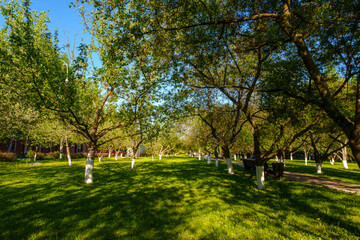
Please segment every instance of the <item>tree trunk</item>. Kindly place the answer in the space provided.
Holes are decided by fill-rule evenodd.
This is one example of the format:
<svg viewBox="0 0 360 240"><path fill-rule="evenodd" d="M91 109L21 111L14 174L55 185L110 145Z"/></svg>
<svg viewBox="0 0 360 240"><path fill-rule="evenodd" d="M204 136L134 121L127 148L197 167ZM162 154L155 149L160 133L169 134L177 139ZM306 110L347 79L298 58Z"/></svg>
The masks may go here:
<svg viewBox="0 0 360 240"><path fill-rule="evenodd" d="M13 135L10 140L7 152L10 153L12 148L13 142L15 137Z"/></svg>
<svg viewBox="0 0 360 240"><path fill-rule="evenodd" d="M236 154L234 154L234 161L238 160L237 159Z"/></svg>
<svg viewBox="0 0 360 240"><path fill-rule="evenodd" d="M24 150L24 156L26 157L28 145L28 138L26 138Z"/></svg>
<svg viewBox="0 0 360 240"><path fill-rule="evenodd" d="M347 156L347 147L345 146L343 146L342 150L341 148L342 155L342 159L343 167L346 169L348 169ZM346 141L345 144L347 143ZM342 143L341 145L343 145Z"/></svg>
<svg viewBox="0 0 360 240"><path fill-rule="evenodd" d="M218 155L217 148L219 147L216 146L214 150L215 158L215 166L218 167Z"/></svg>
<svg viewBox="0 0 360 240"><path fill-rule="evenodd" d="M152 161L154 161L154 155L152 155Z"/></svg>
<svg viewBox="0 0 360 240"><path fill-rule="evenodd" d="M265 181L264 166L256 166L256 172L257 184L257 188L260 189L265 189Z"/></svg>
<svg viewBox="0 0 360 240"><path fill-rule="evenodd" d="M317 174L321 174L322 172L322 163L321 162L317 162L316 164L317 170Z"/></svg>
<svg viewBox="0 0 360 240"><path fill-rule="evenodd" d="M132 160L131 165L131 169L134 169L135 162L136 154L138 150L139 149L133 149Z"/></svg>
<svg viewBox="0 0 360 240"><path fill-rule="evenodd" d="M65 143L67 154L68 162L70 167L72 165L71 158L71 156L69 148L68 141L67 137L65 137Z"/></svg>
<svg viewBox="0 0 360 240"><path fill-rule="evenodd" d="M93 183L93 174L94 160L96 149L96 144L90 141L88 151L88 156L86 161L85 176L85 183L89 184Z"/></svg>
<svg viewBox="0 0 360 240"><path fill-rule="evenodd" d="M60 142L59 150L60 154L59 158L62 159L63 151L63 137L61 137Z"/></svg>
<svg viewBox="0 0 360 240"><path fill-rule="evenodd" d="M211 164L211 153L209 153L208 156L208 164Z"/></svg>
<svg viewBox="0 0 360 240"><path fill-rule="evenodd" d="M201 159L201 154L199 152L198 156L199 162Z"/></svg>
<svg viewBox="0 0 360 240"><path fill-rule="evenodd" d="M159 154L159 160L161 160L162 156L162 154Z"/></svg>
<svg viewBox="0 0 360 240"><path fill-rule="evenodd" d="M35 162L37 158L37 153L38 147L36 146L35 148L34 161Z"/></svg>
<svg viewBox="0 0 360 240"><path fill-rule="evenodd" d="M228 146L223 146L221 147L224 155L224 157L226 160L227 165L228 169L228 173L230 174L234 174L234 171L232 163L230 156L230 152Z"/></svg>
<svg viewBox="0 0 360 240"><path fill-rule="evenodd" d="M308 157L308 151L307 153L306 149L304 149L304 153L305 165L307 165Z"/></svg>

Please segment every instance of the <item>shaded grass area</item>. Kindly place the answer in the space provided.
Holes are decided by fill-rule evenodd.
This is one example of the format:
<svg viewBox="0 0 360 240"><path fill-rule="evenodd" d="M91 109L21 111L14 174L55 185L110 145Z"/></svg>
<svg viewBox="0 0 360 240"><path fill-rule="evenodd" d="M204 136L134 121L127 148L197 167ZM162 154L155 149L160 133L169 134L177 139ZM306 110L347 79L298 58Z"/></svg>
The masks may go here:
<svg viewBox="0 0 360 240"><path fill-rule="evenodd" d="M71 167L65 162L44 162L39 165L12 163L0 163L0 199L2 207L0 209L0 239L275 239L357 239L360 234L360 199L357 195L343 193L328 189L294 182L268 180L266 191L256 190L256 179L251 175L243 172L241 168L237 169L235 175L227 175L226 164L221 162L218 169L201 161L183 157L152 161L148 158L137 159L134 171L130 169L130 159L125 158L117 161L104 158L102 163L95 162L94 175L95 184L85 185L83 181L85 160L76 160Z"/></svg>
<svg viewBox="0 0 360 240"><path fill-rule="evenodd" d="M286 164L285 171L301 173L308 174L321 177L338 180L348 183L356 184L360 185L360 170L358 166L355 162L349 162L348 165L349 169L344 169L342 162L335 162L334 166L327 162L322 163L322 174L316 174L316 164L314 160L308 161L308 165L305 166L304 160L295 160L291 161L286 159Z"/></svg>

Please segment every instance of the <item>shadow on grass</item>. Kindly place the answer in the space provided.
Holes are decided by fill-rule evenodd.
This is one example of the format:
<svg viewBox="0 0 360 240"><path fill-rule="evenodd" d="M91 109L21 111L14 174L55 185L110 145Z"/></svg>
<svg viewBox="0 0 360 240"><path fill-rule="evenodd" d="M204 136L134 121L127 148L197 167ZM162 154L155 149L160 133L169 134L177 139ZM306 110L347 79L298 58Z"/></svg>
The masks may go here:
<svg viewBox="0 0 360 240"><path fill-rule="evenodd" d="M0 211L0 232L1 239L50 239L172 239L178 239L187 228L196 232L197 226L188 225L199 213L207 214L218 209L228 211L229 206L240 209L230 214L229 221L237 223L242 222L243 226L251 228L252 224L249 219L261 223L261 219L266 218L270 228L274 228L277 233L285 238L291 237L283 228L282 223L287 221L287 212L302 215L306 219L320 218L322 223L330 225L338 224L352 235L360 235L359 226L343 217L338 216L343 209L334 203L332 214L324 212L317 204L333 201L330 189L321 191L316 187L300 190L304 185L297 183L280 182L271 180L267 183L268 191L260 191L255 188L255 180L253 176L246 174L239 168L234 176L227 174L225 164L221 164L218 169L201 161L178 157L170 160L153 161L138 160L134 170L130 170L130 162L126 159L115 161L110 160L95 164L94 175L95 183L91 185L83 185L84 162L75 162L71 167L61 164L46 163L36 166L22 166L0 170L3 181L0 185L2 207ZM297 225L292 228L317 238L321 236L304 225ZM351 194L341 196L347 201L348 206L359 204L359 200L354 201ZM206 234L195 238L220 238L219 233L210 231Z"/></svg>

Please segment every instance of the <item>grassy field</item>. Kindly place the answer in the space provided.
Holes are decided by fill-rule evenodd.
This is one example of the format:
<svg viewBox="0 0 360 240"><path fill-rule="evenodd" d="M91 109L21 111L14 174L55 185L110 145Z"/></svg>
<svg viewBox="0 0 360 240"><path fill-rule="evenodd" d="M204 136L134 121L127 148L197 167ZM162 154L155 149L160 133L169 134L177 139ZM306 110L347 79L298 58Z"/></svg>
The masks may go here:
<svg viewBox="0 0 360 240"><path fill-rule="evenodd" d="M321 239L360 239L360 196L353 194L348 194L320 187L312 186L297 182L268 180L266 191L257 190L255 178L238 167L235 175L227 175L226 163L221 163L218 169L201 161L184 157L178 157L152 161L149 157L138 159L134 170L130 170L130 159L125 158L117 161L104 158L102 163L95 162L94 175L95 183L89 186L83 183L85 160L76 160L71 168L66 162L49 161L36 165L21 163L0 163L0 239Z"/></svg>
<svg viewBox="0 0 360 240"><path fill-rule="evenodd" d="M316 164L314 160L308 161L308 165L304 166L304 160L295 160L291 161L286 159L286 164L285 171L295 172L308 174L326 178L338 180L349 183L356 184L360 184L360 170L358 166L355 162L349 162L348 165L349 169L344 169L342 162L335 162L334 166L327 162L322 163L322 174L316 174Z"/></svg>

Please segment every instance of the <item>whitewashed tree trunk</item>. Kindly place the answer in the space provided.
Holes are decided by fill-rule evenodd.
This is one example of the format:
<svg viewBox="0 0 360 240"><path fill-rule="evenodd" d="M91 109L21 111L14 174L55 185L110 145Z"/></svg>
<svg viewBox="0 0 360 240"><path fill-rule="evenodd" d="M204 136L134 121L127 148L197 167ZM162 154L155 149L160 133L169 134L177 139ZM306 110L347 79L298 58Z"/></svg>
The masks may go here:
<svg viewBox="0 0 360 240"><path fill-rule="evenodd" d="M69 154L67 157L68 157L68 163L70 167L72 164L71 158Z"/></svg>
<svg viewBox="0 0 360 240"><path fill-rule="evenodd" d="M348 169L347 156L347 147L345 146L341 149L342 155L342 159L343 167L346 169ZM347 142L348 141L344 142L347 143Z"/></svg>
<svg viewBox="0 0 360 240"><path fill-rule="evenodd" d="M159 154L159 160L161 160L162 156L163 155Z"/></svg>
<svg viewBox="0 0 360 240"><path fill-rule="evenodd" d="M237 157L235 153L234 155L234 161L238 160L237 159Z"/></svg>
<svg viewBox="0 0 360 240"><path fill-rule="evenodd" d="M103 157L99 156L98 158L100 163L101 162L101 158Z"/></svg>
<svg viewBox="0 0 360 240"><path fill-rule="evenodd" d="M305 154L305 165L307 165L308 160L308 156L306 152Z"/></svg>
<svg viewBox="0 0 360 240"><path fill-rule="evenodd" d="M85 175L85 183L89 184L93 183L93 176L94 158L94 150L90 150L92 149L90 148L87 158L86 162Z"/></svg>
<svg viewBox="0 0 360 240"><path fill-rule="evenodd" d="M215 161L215 166L218 167L218 158L216 156Z"/></svg>
<svg viewBox="0 0 360 240"><path fill-rule="evenodd" d="M201 154L199 154L198 156L199 162L201 159Z"/></svg>
<svg viewBox="0 0 360 240"><path fill-rule="evenodd" d="M34 158L34 162L35 162L37 157L37 153L35 152Z"/></svg>
<svg viewBox="0 0 360 240"><path fill-rule="evenodd" d="M256 172L257 184L257 188L260 189L265 189L265 181L264 166L256 166Z"/></svg>
<svg viewBox="0 0 360 240"><path fill-rule="evenodd" d="M279 160L278 156L275 156L276 163L277 162L279 162Z"/></svg>
<svg viewBox="0 0 360 240"><path fill-rule="evenodd" d="M230 174L234 174L234 172L232 162L230 157L228 158L226 158L227 165L228 169L228 173Z"/></svg>
<svg viewBox="0 0 360 240"><path fill-rule="evenodd" d="M331 158L330 160L330 164L333 165L334 165L334 158Z"/></svg>
<svg viewBox="0 0 360 240"><path fill-rule="evenodd" d="M204 154L202 162L203 160L204 162L206 158L206 154L205 156Z"/></svg>
<svg viewBox="0 0 360 240"><path fill-rule="evenodd" d="M59 150L60 154L59 158L62 159L63 155L63 137L61 137L60 142Z"/></svg>
<svg viewBox="0 0 360 240"><path fill-rule="evenodd" d="M116 151L115 156L115 160L118 160L118 153Z"/></svg>
<svg viewBox="0 0 360 240"><path fill-rule="evenodd" d="M152 155L152 161L154 161L154 155Z"/></svg>
<svg viewBox="0 0 360 240"><path fill-rule="evenodd" d="M111 152L109 152L108 157L109 158L111 158Z"/></svg>
<svg viewBox="0 0 360 240"><path fill-rule="evenodd" d="M208 154L208 164L211 164L211 154Z"/></svg>
<svg viewBox="0 0 360 240"><path fill-rule="evenodd" d="M317 174L321 174L322 172L322 163L316 163L317 170Z"/></svg>
<svg viewBox="0 0 360 240"><path fill-rule="evenodd" d="M123 154L122 152L120 157L123 158Z"/></svg>
<svg viewBox="0 0 360 240"><path fill-rule="evenodd" d="M134 167L135 161L135 157L132 157L131 168L132 170Z"/></svg>
<svg viewBox="0 0 360 240"><path fill-rule="evenodd" d="M293 154L294 153L290 152L290 160L293 161Z"/></svg>
<svg viewBox="0 0 360 240"><path fill-rule="evenodd" d="M65 142L67 154L67 158L68 158L69 165L72 165L71 160L70 150L69 147L67 137L65 137Z"/></svg>
<svg viewBox="0 0 360 240"><path fill-rule="evenodd" d="M26 138L24 150L24 154L26 157L28 145L28 138Z"/></svg>

